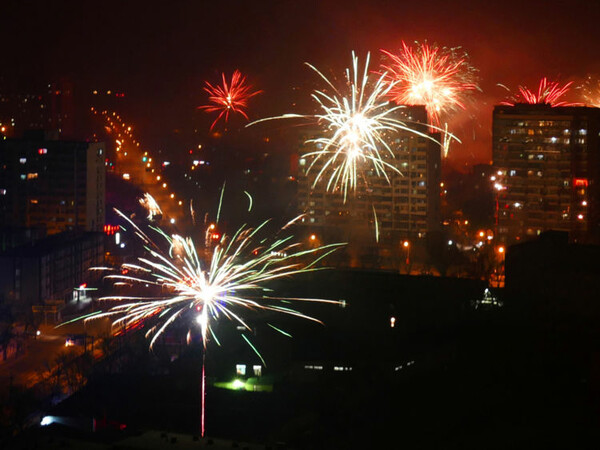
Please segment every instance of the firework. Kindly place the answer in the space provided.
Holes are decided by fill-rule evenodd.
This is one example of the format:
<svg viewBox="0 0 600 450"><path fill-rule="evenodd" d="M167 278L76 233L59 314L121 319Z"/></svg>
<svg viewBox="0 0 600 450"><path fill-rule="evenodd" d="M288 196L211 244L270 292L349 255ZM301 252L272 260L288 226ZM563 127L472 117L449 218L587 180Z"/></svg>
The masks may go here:
<svg viewBox="0 0 600 450"><path fill-rule="evenodd" d="M369 53L361 70L358 58L352 51L352 67L346 69L344 82L338 88L320 71L311 64L305 63L326 83L326 89L314 91L311 96L317 104L319 113L311 115L287 114L282 116L260 120L255 122L284 118L302 118L314 120L319 124L322 131L321 136L307 140L306 144L313 146L317 149L302 155L312 160L307 171L317 170L313 187L322 179L327 179L326 190L332 192L342 192L345 202L349 191L355 191L359 180L365 177L366 171L373 170L376 175L385 178L389 183L388 170L400 173L396 167L385 160L395 158L389 144L391 134L400 130L406 130L427 138L430 136L410 128L398 118L398 111L404 106L390 106L387 96L395 84L386 82L384 74L373 77L369 72Z"/></svg>
<svg viewBox="0 0 600 450"><path fill-rule="evenodd" d="M166 329L178 320L182 320L189 325L188 340L193 326L198 326L205 349L210 335L218 344L218 339L213 329L213 323L222 319L233 321L247 330L252 331L242 314L246 311L255 310L273 311L318 322L319 320L289 307L292 302L315 302L335 304L340 302L330 300L298 298L281 298L270 295L266 284L274 280L316 270L318 262L344 244L332 244L315 248L301 249L299 243L295 243L292 236L276 238L270 243L257 238L270 221L265 221L256 228L242 227L230 237L222 235L216 244L199 253L192 239L168 234L158 228L149 228L157 235L157 239L153 239L130 219L119 211L116 212L130 224L139 238L143 240L147 255L139 258L136 264L123 264L118 271L105 277L120 286L131 285L137 292L150 291L153 295L125 296L117 295L102 297L100 301L119 301L110 309L82 318L87 321L105 317L113 317L113 327L121 329L148 321L153 323L146 333L151 348ZM203 361L201 430L204 435L204 404L205 382ZM242 332L243 338L262 360L262 356Z"/></svg>
<svg viewBox="0 0 600 450"><path fill-rule="evenodd" d="M507 101L501 103L501 104L513 106L518 103L535 104L547 104L553 107L564 106L580 106L580 103L570 103L561 99L568 93L573 82L569 82L561 86L560 82L550 81L545 77L540 80L537 92L533 91L528 88L520 85L518 94Z"/></svg>
<svg viewBox="0 0 600 450"><path fill-rule="evenodd" d="M585 104L593 107L600 108L600 79L592 76L588 75L584 83L578 88L582 90L583 97Z"/></svg>
<svg viewBox="0 0 600 450"><path fill-rule="evenodd" d="M382 49L382 53L390 60L381 66L385 74L385 79L391 86L389 93L389 97L398 104L415 105L425 105L432 125L438 127L442 124L441 117L460 109L465 109L465 101L469 94L478 89L477 83L476 70L470 65L468 55L460 47L454 48L439 47L432 45L416 43L414 48L403 42L401 51L397 55Z"/></svg>
<svg viewBox="0 0 600 450"><path fill-rule="evenodd" d="M210 127L211 131L222 117L227 123L230 113L237 113L243 116L247 120L249 120L246 111L248 104L248 100L263 91L254 91L252 86L246 83L246 77L242 75L240 71L235 70L228 84L225 74L222 73L222 85L213 85L206 80L204 89L209 95L208 99L211 104L198 107L209 113L218 112L219 114Z"/></svg>
<svg viewBox="0 0 600 450"><path fill-rule="evenodd" d="M156 216L162 215L162 211L160 207L156 201L149 193L145 193L143 197L139 199L140 204L148 211L148 217L147 215L148 220L152 221Z"/></svg>

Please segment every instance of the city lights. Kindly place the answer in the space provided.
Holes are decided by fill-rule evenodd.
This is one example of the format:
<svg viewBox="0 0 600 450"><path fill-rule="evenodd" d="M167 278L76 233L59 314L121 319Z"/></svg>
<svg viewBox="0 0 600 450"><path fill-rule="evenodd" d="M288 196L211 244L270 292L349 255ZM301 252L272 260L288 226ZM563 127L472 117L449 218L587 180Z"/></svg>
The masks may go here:
<svg viewBox="0 0 600 450"><path fill-rule="evenodd" d="M4 2L0 8L3 64L0 74L0 381L0 440L3 448L333 448L580 448L599 434L600 404L600 198L600 2L351 2L323 1L114 3Z"/></svg>

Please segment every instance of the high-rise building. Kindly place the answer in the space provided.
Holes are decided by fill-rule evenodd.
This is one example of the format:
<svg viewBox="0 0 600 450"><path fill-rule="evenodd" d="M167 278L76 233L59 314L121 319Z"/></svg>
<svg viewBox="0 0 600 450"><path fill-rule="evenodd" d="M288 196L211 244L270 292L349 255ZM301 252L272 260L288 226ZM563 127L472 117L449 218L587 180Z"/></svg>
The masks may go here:
<svg viewBox="0 0 600 450"><path fill-rule="evenodd" d="M553 107L547 104L518 104L514 106L496 106L493 113L493 158L494 172L492 179L496 189L496 223L498 236L501 241L509 244L534 237L547 230L568 231L572 241L583 242L597 242L600 235L600 159L600 109L585 107Z"/></svg>
<svg viewBox="0 0 600 450"><path fill-rule="evenodd" d="M105 214L105 176L104 147L103 143L95 143L52 140L42 132L28 133L23 139L9 139L0 141L0 227L30 227L45 226L48 234L69 230L102 231Z"/></svg>
<svg viewBox="0 0 600 450"><path fill-rule="evenodd" d="M358 177L356 191L349 191L346 200L340 192L327 191L328 176L325 172L315 185L315 180L326 159L321 157L315 161L309 156L302 156L315 150L306 143L301 149L298 164L298 210L306 214L302 223L311 230L351 242L363 241L375 244L376 227L380 246L396 249L398 242L423 238L429 233L440 230L440 204L441 150L438 136L431 134L427 137L427 114L424 106L411 106L399 110L397 118L425 136L404 129L390 134L388 144L394 156L381 152L385 162L399 170L386 169L388 179L370 170Z"/></svg>
<svg viewBox="0 0 600 450"><path fill-rule="evenodd" d="M31 308L34 314L41 314L40 320L58 320L60 311L69 300L82 293L76 289L83 283L97 280L98 274L89 268L101 266L104 262L104 235L96 232L62 232L37 241L19 246L0 253L0 302L9 301L22 310Z"/></svg>
<svg viewBox="0 0 600 450"><path fill-rule="evenodd" d="M75 137L75 118L81 121L84 116L80 111L76 113L73 84L66 78L59 81L38 85L25 91L14 86L10 87L0 81L0 139L20 136L28 130L57 130L62 138L72 139Z"/></svg>

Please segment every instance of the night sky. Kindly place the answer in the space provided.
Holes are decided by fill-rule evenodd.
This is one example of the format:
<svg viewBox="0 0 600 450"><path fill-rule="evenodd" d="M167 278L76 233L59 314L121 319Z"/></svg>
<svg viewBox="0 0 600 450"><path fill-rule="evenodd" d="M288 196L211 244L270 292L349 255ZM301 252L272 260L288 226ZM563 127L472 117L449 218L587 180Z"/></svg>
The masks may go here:
<svg viewBox="0 0 600 450"><path fill-rule="evenodd" d="M600 74L600 4L593 1L504 1L500 2L438 1L414 2L377 0L366 2L355 1L157 2L68 1L54 2L32 1L5 1L0 9L1 77L25 93L29 83L51 81L65 76L84 89L112 89L126 91L132 120L143 129L173 129L199 120L195 107L205 101L202 85L204 80L218 81L220 71L242 70L256 87L265 90L250 109L253 118L290 112L293 85L308 91L314 87L314 75L302 63L308 60L324 71L331 69L338 73L349 64L351 49L363 55L370 50L377 62L380 48L397 51L402 41L426 41L444 46L462 46L469 52L473 65L479 69L482 93L477 94L468 111L456 120L456 126L465 143L454 149L453 160L463 162L480 162L490 160L491 107L506 97L506 92L495 85L500 82L515 89L520 84L535 87L542 75L563 81L580 80L589 73Z"/></svg>

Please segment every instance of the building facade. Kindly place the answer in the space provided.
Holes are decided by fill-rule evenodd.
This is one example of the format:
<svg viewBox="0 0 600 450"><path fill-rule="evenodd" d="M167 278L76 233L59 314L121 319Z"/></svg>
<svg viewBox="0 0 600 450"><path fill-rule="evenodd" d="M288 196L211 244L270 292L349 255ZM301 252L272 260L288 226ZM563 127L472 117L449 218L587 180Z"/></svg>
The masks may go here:
<svg viewBox="0 0 600 450"><path fill-rule="evenodd" d="M385 151L381 152L385 162L398 170L386 169L387 179L371 170L359 174L356 191L349 191L345 200L342 193L327 191L328 177L325 173L315 185L315 180L326 159L322 157L314 163L310 156L302 156L314 150L308 143L302 147L298 163L298 208L300 213L304 213L303 223L309 230L353 243L358 242L374 245L376 233L379 240L378 247L395 248L400 241L422 239L429 233L440 230L440 200L441 152L439 137L427 132L427 114L424 107L412 106L400 110L397 118L425 136L406 130L397 131L390 135L388 143L393 155L387 155Z"/></svg>
<svg viewBox="0 0 600 450"><path fill-rule="evenodd" d="M599 199L600 179L600 109L585 107L555 107L545 104L518 104L514 106L496 106L493 113L493 157L494 173L492 177L496 192L496 219L497 233L500 240L508 244L530 239L548 230L566 231L573 242L597 242L600 235Z"/></svg>
<svg viewBox="0 0 600 450"><path fill-rule="evenodd" d="M0 254L0 303L6 301L33 307L47 307L56 314L64 304L73 297L73 289L97 276L97 272L89 272L90 268L103 265L104 259L104 237L102 233L90 232L80 233L64 232L39 240L33 244L27 244L13 248Z"/></svg>
<svg viewBox="0 0 600 450"><path fill-rule="evenodd" d="M45 226L49 235L68 230L102 231L105 219L105 168L103 143L94 143L53 140L40 132L27 134L24 139L9 139L0 141L0 227L32 227Z"/></svg>

